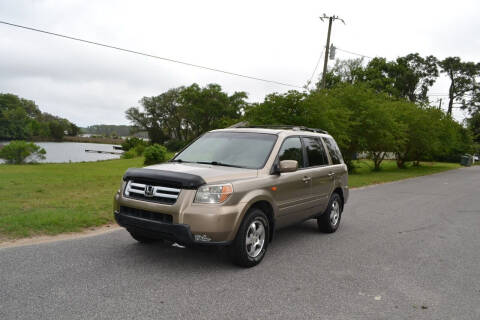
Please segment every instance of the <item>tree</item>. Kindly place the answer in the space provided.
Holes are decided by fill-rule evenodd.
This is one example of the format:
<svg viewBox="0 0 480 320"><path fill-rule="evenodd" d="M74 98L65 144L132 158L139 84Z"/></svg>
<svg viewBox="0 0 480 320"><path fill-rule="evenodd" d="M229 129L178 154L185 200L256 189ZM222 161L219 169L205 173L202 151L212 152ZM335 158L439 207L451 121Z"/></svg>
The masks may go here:
<svg viewBox="0 0 480 320"><path fill-rule="evenodd" d="M438 75L437 59L433 56L421 57L417 52L403 57L399 57L393 61L388 61L383 58L374 58L369 62L364 71L363 80L378 91L388 93L394 97L406 99L412 102L428 103L428 90L435 82Z"/></svg>
<svg viewBox="0 0 480 320"><path fill-rule="evenodd" d="M393 152L398 148L405 144L406 126L395 118L394 114L396 106L395 102L387 99L376 99L370 101L368 107L360 114L358 114L363 130L362 136L365 141L365 149L369 154L374 163L374 170L378 172L381 168L381 164L388 152Z"/></svg>
<svg viewBox="0 0 480 320"><path fill-rule="evenodd" d="M205 132L214 129L224 127L239 121L242 111L247 105L246 101L247 95L243 92L236 92L230 95L222 91L221 86L214 84L210 84L202 88L196 84L186 87L180 87L169 90L157 96L141 98L140 103L143 107L143 111L136 107L128 109L126 113L128 118L137 129L148 131L151 142L163 144L170 140L188 141Z"/></svg>
<svg viewBox="0 0 480 320"><path fill-rule="evenodd" d="M64 128L62 124L58 121L50 121L48 124L50 132L50 137L51 137L56 140L62 140L62 139L64 135Z"/></svg>
<svg viewBox="0 0 480 320"><path fill-rule="evenodd" d="M309 126L313 122L308 120L308 114L312 112L305 100L308 96L307 93L301 92L295 90L291 90L283 94L275 93L267 95L262 103L250 105L246 110L246 119L253 125L290 125Z"/></svg>
<svg viewBox="0 0 480 320"><path fill-rule="evenodd" d="M247 95L245 92L236 92L230 96L222 90L221 86L216 84L210 84L203 88L199 87L196 83L183 89L181 94L185 120L185 127L192 132L193 138L207 131L217 128L222 128L237 122L241 118L241 113L247 105L246 101Z"/></svg>
<svg viewBox="0 0 480 320"><path fill-rule="evenodd" d="M477 144L480 144L480 110L479 112L473 113L471 117L466 120L467 124L467 126L472 133L472 136L474 140Z"/></svg>
<svg viewBox="0 0 480 320"><path fill-rule="evenodd" d="M362 78L364 73L363 58L359 58L357 59L351 59L343 60L337 59L334 66L331 70L326 73L326 88L333 88L338 85L343 83L352 84L356 83L363 80ZM321 87L321 82L316 83L316 88L318 91Z"/></svg>
<svg viewBox="0 0 480 320"><path fill-rule="evenodd" d="M399 122L405 125L405 143L397 145L395 149L396 162L399 168L406 168L407 161L414 161L415 166L419 164L420 160L432 159L440 147L440 140L441 122L445 115L441 110L429 107L422 108L415 104L408 102L397 101L394 111L395 116Z"/></svg>
<svg viewBox="0 0 480 320"><path fill-rule="evenodd" d="M47 113L42 113L34 101L21 98L13 94L0 94L0 139L21 139L44 138L52 137L49 126L50 122L58 122L62 127L63 131L67 131L72 135L76 135L79 129L72 123L65 119L51 115Z"/></svg>
<svg viewBox="0 0 480 320"><path fill-rule="evenodd" d="M342 83L352 84L363 82L367 84L379 92L383 92L397 98L403 98L413 102L428 103L428 98L427 94L428 90L435 82L438 75L437 59L433 56L422 57L417 53L413 53L389 62L385 58L377 57L373 58L366 66L363 66L363 59L337 60L335 66L327 73L326 78L327 88L332 88Z"/></svg>
<svg viewBox="0 0 480 320"><path fill-rule="evenodd" d="M30 159L31 164L37 160L41 160L45 159L46 150L33 143L22 141L11 141L10 143L0 149L0 158L5 160L9 164L21 164L26 163L27 158L31 158Z"/></svg>
<svg viewBox="0 0 480 320"><path fill-rule="evenodd" d="M402 125L397 124L392 114L391 98L383 94L378 94L364 83L350 84L342 83L331 89L316 91L309 94L296 91L290 91L285 94L274 94L268 95L263 103L253 105L247 109L245 116L246 120L253 124L295 125L326 129L336 140L341 150L350 171L354 169L352 161L359 152L366 151L370 152L375 163L375 167L378 171L387 151L394 151L396 143L402 143L404 131Z"/></svg>
<svg viewBox="0 0 480 320"><path fill-rule="evenodd" d="M472 113L480 109L480 87L477 83L476 79L480 74L480 63L464 62L458 57L448 57L438 63L444 73L448 76L450 80L448 109L447 113L451 116L454 103L458 103L462 108L466 108Z"/></svg>
<svg viewBox="0 0 480 320"><path fill-rule="evenodd" d="M80 128L74 124L72 123L68 123L67 126L67 132L68 136L77 136L79 134Z"/></svg>
<svg viewBox="0 0 480 320"><path fill-rule="evenodd" d="M397 58L396 63L393 67L390 73L391 77L395 78L395 87L398 92L398 96L405 98L412 102L419 102L425 104L429 102L427 94L429 89L435 82L439 75L437 64L437 59L431 55L424 58L417 53L413 53L406 56Z"/></svg>

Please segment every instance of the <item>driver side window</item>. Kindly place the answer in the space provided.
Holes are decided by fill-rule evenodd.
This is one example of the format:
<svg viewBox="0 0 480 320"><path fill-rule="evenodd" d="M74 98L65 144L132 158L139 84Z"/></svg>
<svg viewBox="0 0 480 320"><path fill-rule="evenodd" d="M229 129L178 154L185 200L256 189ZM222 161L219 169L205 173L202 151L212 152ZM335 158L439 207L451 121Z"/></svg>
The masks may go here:
<svg viewBox="0 0 480 320"><path fill-rule="evenodd" d="M286 160L296 160L298 163L298 168L304 168L304 160L302 146L301 141L299 137L291 137L293 138L288 138L284 140L282 147L281 147L278 155L279 161Z"/></svg>

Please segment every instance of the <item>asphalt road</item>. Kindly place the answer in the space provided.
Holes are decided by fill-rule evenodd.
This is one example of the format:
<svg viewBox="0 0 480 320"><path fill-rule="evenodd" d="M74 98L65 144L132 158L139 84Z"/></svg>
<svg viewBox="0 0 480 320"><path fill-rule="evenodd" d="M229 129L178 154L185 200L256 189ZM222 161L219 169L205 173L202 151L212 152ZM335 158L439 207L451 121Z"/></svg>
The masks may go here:
<svg viewBox="0 0 480 320"><path fill-rule="evenodd" d="M195 250L138 244L123 230L87 238L13 248L0 249L0 319L390 319L480 319L480 166L451 171L440 174L354 190L344 212L341 226L336 234L318 234L314 220L279 231L262 264L252 269L240 269L230 264L221 250Z"/></svg>

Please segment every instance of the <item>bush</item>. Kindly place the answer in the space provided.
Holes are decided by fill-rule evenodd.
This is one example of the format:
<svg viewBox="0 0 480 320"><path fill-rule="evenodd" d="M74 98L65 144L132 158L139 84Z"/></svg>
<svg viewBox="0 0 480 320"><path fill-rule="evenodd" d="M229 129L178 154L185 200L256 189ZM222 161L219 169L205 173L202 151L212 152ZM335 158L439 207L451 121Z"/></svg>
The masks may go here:
<svg viewBox="0 0 480 320"><path fill-rule="evenodd" d="M30 163L34 163L37 159L40 160L46 159L45 158L46 151L39 146L33 143L19 140L21 141L12 141L7 145L0 149L0 158L5 160L9 164L21 164L25 162L28 157L32 157Z"/></svg>
<svg viewBox="0 0 480 320"><path fill-rule="evenodd" d="M131 159L136 157L136 154L134 150L132 149L133 150L129 150L123 153L121 156L123 159Z"/></svg>
<svg viewBox="0 0 480 320"><path fill-rule="evenodd" d="M139 144L133 148L129 149L131 150L126 151L122 154L122 158L127 159L131 159L133 158L142 156L146 147L146 146L142 144Z"/></svg>
<svg viewBox="0 0 480 320"><path fill-rule="evenodd" d="M146 147L147 146L143 144L139 144L132 149L130 150L134 152L136 156L142 156Z"/></svg>
<svg viewBox="0 0 480 320"><path fill-rule="evenodd" d="M128 137L130 138L126 138L124 142L121 144L122 148L124 151L128 151L136 147L136 146L143 145L144 147L146 146L146 142L136 137Z"/></svg>
<svg viewBox="0 0 480 320"><path fill-rule="evenodd" d="M154 164L165 162L167 159L167 150L165 147L158 144L154 144L145 148L144 153L145 158L144 163L145 165L149 165Z"/></svg>

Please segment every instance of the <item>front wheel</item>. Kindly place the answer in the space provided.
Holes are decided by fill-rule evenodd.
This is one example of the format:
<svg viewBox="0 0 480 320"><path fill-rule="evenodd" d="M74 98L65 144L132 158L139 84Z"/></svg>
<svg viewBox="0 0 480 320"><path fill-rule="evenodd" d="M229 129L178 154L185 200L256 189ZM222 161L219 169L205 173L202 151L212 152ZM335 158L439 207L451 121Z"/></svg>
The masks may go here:
<svg viewBox="0 0 480 320"><path fill-rule="evenodd" d="M264 257L267 249L270 229L268 219L262 210L255 208L247 213L239 229L235 239L229 248L230 255L234 263L242 267L252 267L259 264Z"/></svg>
<svg viewBox="0 0 480 320"><path fill-rule="evenodd" d="M328 233L332 233L336 231L339 227L342 213L343 209L343 203L342 199L338 193L333 193L330 199L326 210L317 220L318 227L320 231Z"/></svg>

